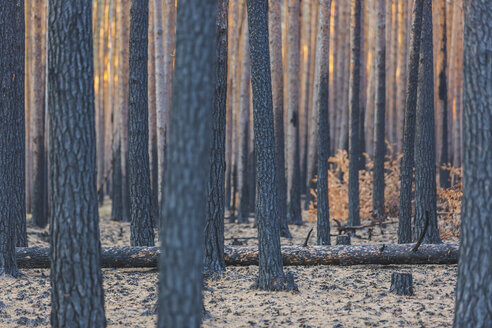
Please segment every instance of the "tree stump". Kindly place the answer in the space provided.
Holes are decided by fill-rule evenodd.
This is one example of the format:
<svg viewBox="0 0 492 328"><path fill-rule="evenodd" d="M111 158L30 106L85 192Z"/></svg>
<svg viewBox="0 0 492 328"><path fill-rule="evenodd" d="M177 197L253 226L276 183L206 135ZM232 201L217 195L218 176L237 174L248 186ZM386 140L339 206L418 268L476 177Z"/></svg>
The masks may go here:
<svg viewBox="0 0 492 328"><path fill-rule="evenodd" d="M396 293L398 295L406 295L410 296L414 294L413 291L413 281L412 274L406 273L395 273L397 272L393 273L392 274L390 292Z"/></svg>
<svg viewBox="0 0 492 328"><path fill-rule="evenodd" d="M351 245L351 240L350 235L338 235L336 239L336 245Z"/></svg>

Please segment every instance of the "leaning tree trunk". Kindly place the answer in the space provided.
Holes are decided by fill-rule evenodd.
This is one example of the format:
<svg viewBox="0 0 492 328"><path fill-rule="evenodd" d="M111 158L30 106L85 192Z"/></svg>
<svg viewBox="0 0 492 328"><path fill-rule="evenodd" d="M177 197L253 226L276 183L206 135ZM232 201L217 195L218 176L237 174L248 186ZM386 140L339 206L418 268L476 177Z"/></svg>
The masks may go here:
<svg viewBox="0 0 492 328"><path fill-rule="evenodd" d="M314 103L315 108L318 112L318 131L317 135L318 149L318 169L317 192L317 245L330 245L329 199L328 188L328 159L330 147L329 132L329 63L327 59L329 55L331 0L321 0L319 4L319 17L317 35L316 58L314 94L317 97Z"/></svg>
<svg viewBox="0 0 492 328"><path fill-rule="evenodd" d="M376 107L374 139L374 166L373 173L374 177L373 188L373 216L377 219L382 221L385 217L385 202L384 191L385 187L384 174L385 150L386 146L385 141L385 117L386 95L386 43L385 32L386 28L385 15L385 0L377 0L377 26L376 49L376 59L377 63L376 67L377 71L376 76Z"/></svg>
<svg viewBox="0 0 492 328"><path fill-rule="evenodd" d="M45 142L45 84L43 78L45 70L45 64L42 59L42 54L44 45L43 42L42 15L44 8L44 0L36 0L33 4L32 10L33 32L33 61L32 65L33 77L33 91L31 132L32 136L33 170L33 180L32 189L27 192L31 192L32 216L32 222L38 227L44 228L48 222L45 200L46 182L45 174L46 156L44 144Z"/></svg>
<svg viewBox="0 0 492 328"><path fill-rule="evenodd" d="M130 48L129 61L130 73L129 96L129 151L128 155L130 195L131 235L131 246L154 246L154 234L151 216L151 197L150 174L148 144L148 95L147 91L148 85L147 67L148 63L148 1L132 0L130 14L131 19L130 26Z"/></svg>
<svg viewBox="0 0 492 328"><path fill-rule="evenodd" d="M210 147L211 128L214 96L214 76L215 22L217 2L213 0L191 0L180 2L177 19L176 54L172 109L167 152L160 235L161 245L159 305L158 327L200 327L203 309L202 294L202 280L205 216L207 209L207 182L209 175Z"/></svg>
<svg viewBox="0 0 492 328"><path fill-rule="evenodd" d="M222 273L225 269L224 252L224 228L225 194L225 158L226 124L227 79L228 47L228 12L229 0L220 0L218 7L216 20L215 67L215 79L214 106L212 116L212 143L210 159L210 175L208 183L208 198L205 231L205 242L204 273L210 275Z"/></svg>
<svg viewBox="0 0 492 328"><path fill-rule="evenodd" d="M261 0L247 0L247 9L251 62L251 75L253 95L255 143L256 156L257 180L256 217L258 222L259 264L259 273L257 281L257 288L266 290L281 289L284 277L280 245L279 217L276 211L277 196L275 186L275 158L274 125L272 92L268 33L268 2Z"/></svg>
<svg viewBox="0 0 492 328"><path fill-rule="evenodd" d="M238 131L237 155L238 187L238 223L248 223L249 211L249 181L248 177L249 133L250 93L250 81L251 71L247 25L247 20L244 18L242 34L240 42L241 72L240 83L240 98L239 102Z"/></svg>
<svg viewBox="0 0 492 328"><path fill-rule="evenodd" d="M289 223L296 224L302 224L301 201L300 153L299 136L299 96L300 92L299 71L300 60L299 55L299 0L288 0L288 17L288 31L287 52L286 56L287 60L287 128L287 190L288 210L287 214Z"/></svg>
<svg viewBox="0 0 492 328"><path fill-rule="evenodd" d="M62 0L49 0L48 49L48 96L50 127L50 171L51 181L50 242L52 303L51 323L53 327L103 327L105 323L104 301L100 265L100 245L98 203L96 180L96 151L92 41L92 10L90 2L69 2ZM73 22L71 30L67 28L67 22Z"/></svg>
<svg viewBox="0 0 492 328"><path fill-rule="evenodd" d="M361 0L352 0L351 7L351 15L352 19L351 28L351 50L351 66L352 68L350 76L350 103L349 107L350 125L349 131L350 135L349 144L349 214L348 221L350 225L360 225L360 219L359 183L359 158L360 154L359 149L360 145L359 138L359 132L360 116L359 118L360 80L361 32Z"/></svg>
<svg viewBox="0 0 492 328"><path fill-rule="evenodd" d="M24 230L20 237L25 238L25 170L24 159L25 155L24 88L24 60L25 56L24 31L24 2L20 0L4 2L0 7L0 34L2 38L0 45L0 160L0 275L18 276L18 272L15 253L17 229L23 224Z"/></svg>
<svg viewBox="0 0 492 328"><path fill-rule="evenodd" d="M424 0L424 5L422 21L421 46L421 54L419 67L418 90L418 98L416 118L415 161L415 213L413 238L416 242L424 231L426 225L429 225L424 237L424 243L441 243L437 222L436 170L435 168L436 160L435 148L434 99L434 89L432 27L432 0Z"/></svg>
<svg viewBox="0 0 492 328"><path fill-rule="evenodd" d="M276 179L277 201L276 205L280 223L280 234L284 237L291 237L289 230L287 216L287 190L285 172L284 121L284 100L282 52L281 0L269 0L269 11L268 15L269 31L269 41L270 59L274 113L274 126Z"/></svg>
<svg viewBox="0 0 492 328"><path fill-rule="evenodd" d="M464 91L464 166L462 219L460 241L460 256L456 294L456 304L454 322L454 327L488 327L492 322L492 240L491 236L492 228L492 134L491 130L492 120L492 84L490 76L492 65L490 50L490 40L492 40L492 1L465 1Z"/></svg>
<svg viewBox="0 0 492 328"><path fill-rule="evenodd" d="M423 3L424 0L415 0L413 6L410 55L408 66L408 77L404 124L403 147L402 145L403 155L401 165L401 180L398 234L398 243L408 243L412 241L412 230L411 226L412 208L412 188L413 182L414 154L417 97L418 73L420 55Z"/></svg>

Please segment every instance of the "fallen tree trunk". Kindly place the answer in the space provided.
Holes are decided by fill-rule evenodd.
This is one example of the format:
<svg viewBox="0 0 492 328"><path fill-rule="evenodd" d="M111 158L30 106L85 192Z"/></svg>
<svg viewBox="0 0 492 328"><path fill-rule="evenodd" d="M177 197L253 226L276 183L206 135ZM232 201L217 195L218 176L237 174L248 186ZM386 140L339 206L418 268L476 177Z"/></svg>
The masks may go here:
<svg viewBox="0 0 492 328"><path fill-rule="evenodd" d="M395 264L456 264L458 260L458 244L422 244L417 251L413 252L414 244L400 244L382 245L351 245L329 246L312 246L308 247L296 246L287 246L282 248L283 263L287 266L343 265L372 264L380 264L384 265ZM113 248L104 248L101 257L101 267L110 268L156 267L160 251L158 247L115 247ZM44 248L34 247L30 248L17 248L16 253L19 268L49 268L49 248ZM227 266L237 266L258 265L258 247L237 247L225 246L225 260Z"/></svg>

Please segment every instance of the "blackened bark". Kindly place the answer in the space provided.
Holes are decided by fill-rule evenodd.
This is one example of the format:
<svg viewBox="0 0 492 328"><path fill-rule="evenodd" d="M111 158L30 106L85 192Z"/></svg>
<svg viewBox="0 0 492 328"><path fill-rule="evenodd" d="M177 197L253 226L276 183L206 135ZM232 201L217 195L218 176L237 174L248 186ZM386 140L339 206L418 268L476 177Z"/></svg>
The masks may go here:
<svg viewBox="0 0 492 328"><path fill-rule="evenodd" d="M395 293L398 295L406 295L410 296L414 294L413 287L413 281L412 274L408 273L400 273L394 272L393 274L392 272L390 291Z"/></svg>
<svg viewBox="0 0 492 328"><path fill-rule="evenodd" d="M374 150L374 166L373 173L374 177L373 192L373 216L377 219L381 221L385 219L385 202L384 191L385 187L384 174L385 150L386 146L385 141L385 122L386 90L386 69L385 71L386 62L385 15L386 10L385 6L386 0L378 0L377 15L377 25L378 29L377 33L376 50L376 66L377 70L376 77L376 110L374 126Z"/></svg>
<svg viewBox="0 0 492 328"><path fill-rule="evenodd" d="M1 37L0 46L0 175L0 275L18 276L18 272L15 254L16 240L21 237L27 245L25 234L25 172L24 161L25 153L24 98L24 2L20 0L3 3L0 7L0 33Z"/></svg>
<svg viewBox="0 0 492 328"><path fill-rule="evenodd" d="M408 67L408 78L406 100L404 124L403 147L403 155L401 163L401 178L400 201L399 213L398 236L398 243L408 243L412 241L412 230L411 226L412 208L412 187L413 181L415 132L416 118L417 94L419 61L420 59L421 35L422 26L423 0L414 0L413 8L410 46L410 51Z"/></svg>
<svg viewBox="0 0 492 328"><path fill-rule="evenodd" d="M289 223L294 224L302 224L301 201L300 145L299 126L299 104L300 84L299 80L300 60L299 15L300 7L300 0L288 0L286 4L288 7L288 19L287 52L286 56L287 66L287 90L288 94L287 111L287 174L287 188L288 186L287 202L288 210L287 215Z"/></svg>
<svg viewBox="0 0 492 328"><path fill-rule="evenodd" d="M432 0L424 0L424 4L422 21L421 48L418 83L418 97L416 119L415 154L415 216L413 234L414 241L417 241L423 232L426 220L426 212L428 212L429 218L428 228L423 241L425 243L441 243L437 222L436 172L435 166L436 158L434 111L434 85L433 62L432 15Z"/></svg>
<svg viewBox="0 0 492 328"><path fill-rule="evenodd" d="M47 200L45 196L47 192L47 180L46 173L47 155L45 149L45 83L44 79L46 67L43 58L43 49L46 45L43 42L43 30L42 25L44 6L45 2L41 0L36 0L32 5L32 26L34 33L32 48L33 52L33 60L32 64L34 85L32 94L33 98L31 112L32 117L30 126L32 137L32 153L33 157L32 161L32 189L27 192L31 192L32 216L32 221L35 226L43 228L47 225L48 221L47 208Z"/></svg>
<svg viewBox="0 0 492 328"><path fill-rule="evenodd" d="M280 223L280 234L284 237L291 237L288 225L287 214L287 189L285 173L284 118L283 72L282 57L282 35L281 12L281 0L269 0L269 36L271 73L272 85L272 92L274 111L274 127L275 149L275 157L277 201L276 205Z"/></svg>
<svg viewBox="0 0 492 328"><path fill-rule="evenodd" d="M458 268L458 273L454 327L489 327L492 323L492 213L492 95L492 82L490 74L492 70L492 55L490 46L492 41L492 2L485 0L465 1L464 68L464 113L463 117L464 137L464 158L463 196L461 232L460 239L460 258Z"/></svg>
<svg viewBox="0 0 492 328"><path fill-rule="evenodd" d="M319 17L317 37L315 80L319 85L314 85L314 91L318 93L315 105L318 111L318 131L317 135L318 165L317 196L318 205L317 210L317 245L330 245L329 199L328 190L328 161L330 144L329 135L329 64L327 58L329 58L330 18L330 14L331 0L322 0L319 4Z"/></svg>
<svg viewBox="0 0 492 328"><path fill-rule="evenodd" d="M237 155L238 179L238 223L248 223L249 211L249 181L248 177L249 173L248 157L249 153L249 140L250 86L250 78L251 72L248 37L247 24L246 18L243 25L243 30L240 43L241 65L239 114L238 120L239 122L239 133Z"/></svg>
<svg viewBox="0 0 492 328"><path fill-rule="evenodd" d="M212 143L210 159L210 175L208 183L208 203L205 230L205 243L204 272L208 275L219 274L225 270L224 251L225 173L226 109L227 87L228 37L228 8L229 0L220 0L218 5L216 22L215 77L214 106L212 116Z"/></svg>
<svg viewBox="0 0 492 328"><path fill-rule="evenodd" d="M50 211L50 242L52 302L51 323L53 327L105 327L104 301L100 263L101 245L100 247L98 204L96 180L96 146L94 101L92 39L92 9L91 2L84 1L78 2L59 0L49 0L48 43L47 55L48 61L48 99L50 135L50 193L52 207Z"/></svg>
<svg viewBox="0 0 492 328"><path fill-rule="evenodd" d="M217 0L190 0L178 2L177 19L175 68L173 82L172 108L166 159L165 179L161 220L160 238L161 242L159 308L158 327L199 327L201 322L203 306L201 290L202 286L205 217L207 212L207 182L209 178L209 168L212 129L211 122L214 103L214 85L215 23Z"/></svg>
<svg viewBox="0 0 492 328"><path fill-rule="evenodd" d="M128 157L131 227L131 246L154 246L154 234L151 215L151 198L150 173L148 143L149 138L148 111L148 23L148 0L132 0L130 11L130 46L129 63L130 67L129 90L129 98Z"/></svg>
<svg viewBox="0 0 492 328"><path fill-rule="evenodd" d="M122 185L122 177L121 156L121 152L120 139L117 131L117 135L113 137L115 137L115 144L113 145L112 174L112 206L111 219L117 221L122 221L123 217L123 208ZM119 124L116 121L115 124Z"/></svg>
<svg viewBox="0 0 492 328"><path fill-rule="evenodd" d="M276 180L274 128L273 107L268 32L268 2L263 0L247 0L248 23L251 61L254 118L255 145L257 164L257 185L256 216L258 223L259 255L259 273L257 283L257 288L269 290L280 288L284 278L280 243L279 218L276 212L277 207Z"/></svg>
<svg viewBox="0 0 492 328"><path fill-rule="evenodd" d="M439 19L441 23L440 38L441 47L440 48L438 72L438 82L439 80L438 92L439 110L438 110L440 122L440 136L441 142L439 164L440 162L439 178L440 188L450 188L450 171L442 168L449 163L448 142L448 102L447 79L447 58L448 54L447 49L447 28L446 1L440 1L441 7L439 13Z"/></svg>
<svg viewBox="0 0 492 328"><path fill-rule="evenodd" d="M359 182L359 166L360 162L359 158L360 154L359 128L360 120L359 106L360 94L360 67L361 45L361 0L352 0L351 5L351 62L352 70L350 76L350 104L349 108L350 122L349 135L350 133L349 144L349 213L348 221L350 225L360 225Z"/></svg>

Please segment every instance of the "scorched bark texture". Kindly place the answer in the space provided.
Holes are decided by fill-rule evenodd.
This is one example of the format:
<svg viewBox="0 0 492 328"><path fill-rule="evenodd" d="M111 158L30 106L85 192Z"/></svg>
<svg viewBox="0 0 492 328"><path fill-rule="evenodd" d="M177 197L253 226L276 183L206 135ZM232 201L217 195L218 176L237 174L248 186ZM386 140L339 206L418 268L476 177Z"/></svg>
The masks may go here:
<svg viewBox="0 0 492 328"><path fill-rule="evenodd" d="M207 212L207 183L209 178L210 144L212 127L211 123L214 100L214 84L215 24L217 1L211 0L178 1L177 17L175 71L173 82L172 110L167 151L160 234L161 245L159 307L158 327L200 327L203 309L202 294L202 279L205 217Z"/></svg>
<svg viewBox="0 0 492 328"><path fill-rule="evenodd" d="M100 253L99 222L96 180L96 151L92 41L92 2L79 1L49 0L48 43L48 98L50 126L50 181L52 210L50 212L50 241L52 304L51 323L53 327L105 327L104 301L100 265Z"/></svg>

